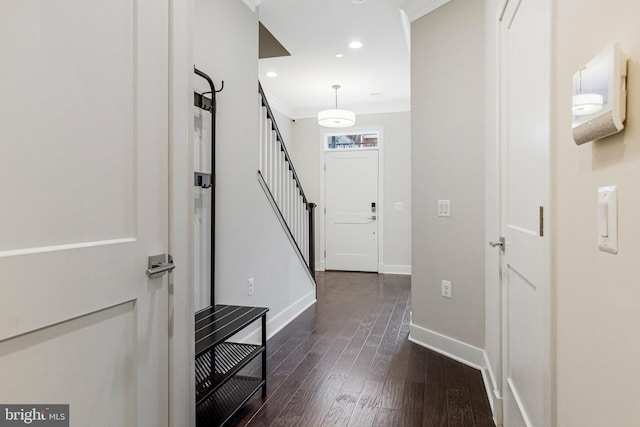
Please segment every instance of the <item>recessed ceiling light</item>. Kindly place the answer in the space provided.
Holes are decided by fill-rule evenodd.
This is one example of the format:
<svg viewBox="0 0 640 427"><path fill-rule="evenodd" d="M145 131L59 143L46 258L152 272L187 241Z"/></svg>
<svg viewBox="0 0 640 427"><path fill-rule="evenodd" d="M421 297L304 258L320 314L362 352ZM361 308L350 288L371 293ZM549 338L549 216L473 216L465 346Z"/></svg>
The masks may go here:
<svg viewBox="0 0 640 427"><path fill-rule="evenodd" d="M266 73L266 76L269 77L276 77L278 74L277 73L273 71L270 71Z"/></svg>
<svg viewBox="0 0 640 427"><path fill-rule="evenodd" d="M341 53L336 53L335 56L337 58L342 58L344 55Z"/></svg>
<svg viewBox="0 0 640 427"><path fill-rule="evenodd" d="M383 96L383 93L381 92L374 92L370 93L370 96Z"/></svg>
<svg viewBox="0 0 640 427"><path fill-rule="evenodd" d="M351 48L354 49L358 49L362 47L364 45L360 42L358 41L354 41L349 44L350 49Z"/></svg>
<svg viewBox="0 0 640 427"><path fill-rule="evenodd" d="M351 0L352 3L357 4L361 4L365 2L367 0Z"/></svg>

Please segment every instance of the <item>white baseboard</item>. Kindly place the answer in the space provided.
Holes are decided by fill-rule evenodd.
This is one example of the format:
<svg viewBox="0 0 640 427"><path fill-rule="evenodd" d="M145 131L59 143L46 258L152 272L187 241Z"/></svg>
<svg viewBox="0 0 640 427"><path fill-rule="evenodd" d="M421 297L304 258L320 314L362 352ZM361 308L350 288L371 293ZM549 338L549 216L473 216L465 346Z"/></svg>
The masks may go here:
<svg viewBox="0 0 640 427"><path fill-rule="evenodd" d="M387 274L411 275L411 265L393 265L385 264L383 268L383 274Z"/></svg>
<svg viewBox="0 0 640 427"><path fill-rule="evenodd" d="M380 273L386 274L390 274L411 275L411 265L399 265L379 264L378 271ZM325 271L326 267L324 261L316 261L315 268L316 271Z"/></svg>
<svg viewBox="0 0 640 427"><path fill-rule="evenodd" d="M470 345L455 339L416 325L411 322L410 327L409 341L430 349L460 362L464 364L480 370L484 369L485 361L482 349Z"/></svg>
<svg viewBox="0 0 640 427"><path fill-rule="evenodd" d="M502 416L503 412L503 401L500 388L497 382L497 378L493 370L493 368L488 358L486 351L483 351L484 359L484 368L482 371L483 378L486 391L493 415L493 420L496 426L502 426L503 422Z"/></svg>
<svg viewBox="0 0 640 427"><path fill-rule="evenodd" d="M271 338L308 308L316 302L315 293L315 288L314 290L298 300L279 313L272 317L267 314L267 339ZM233 342L250 343L260 343L261 339L261 327L257 321L255 326L250 328L246 328L244 333L240 333L233 337Z"/></svg>
<svg viewBox="0 0 640 427"><path fill-rule="evenodd" d="M481 371L485 388L492 412L494 421L498 427L502 424L502 405L503 401L496 382L496 378L484 350L455 339L411 323L410 330L409 340L414 343L430 349L445 356L471 367Z"/></svg>
<svg viewBox="0 0 640 427"><path fill-rule="evenodd" d="M316 292L315 289L303 297L275 316L270 319L267 323L268 338L270 338L277 333L308 308L316 302Z"/></svg>

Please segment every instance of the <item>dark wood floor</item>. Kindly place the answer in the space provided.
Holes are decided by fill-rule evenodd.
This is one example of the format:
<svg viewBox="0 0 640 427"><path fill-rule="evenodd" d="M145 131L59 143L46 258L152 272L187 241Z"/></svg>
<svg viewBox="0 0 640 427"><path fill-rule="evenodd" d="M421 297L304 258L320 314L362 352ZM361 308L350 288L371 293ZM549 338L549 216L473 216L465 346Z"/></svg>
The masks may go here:
<svg viewBox="0 0 640 427"><path fill-rule="evenodd" d="M255 427L264 426L312 427L321 426L412 426L485 427L494 426L480 372L408 341L410 308L410 276L358 273L327 272L318 274L318 302L268 341L268 397L263 400L258 392L231 421L230 425Z"/></svg>

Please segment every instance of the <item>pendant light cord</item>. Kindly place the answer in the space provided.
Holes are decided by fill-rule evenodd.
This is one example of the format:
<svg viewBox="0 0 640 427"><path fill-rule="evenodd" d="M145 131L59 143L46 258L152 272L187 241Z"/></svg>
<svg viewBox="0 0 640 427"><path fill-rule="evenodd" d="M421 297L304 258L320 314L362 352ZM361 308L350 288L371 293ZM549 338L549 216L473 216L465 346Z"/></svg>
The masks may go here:
<svg viewBox="0 0 640 427"><path fill-rule="evenodd" d="M341 86L339 85L333 85L332 87L335 91L335 107L336 111L338 109L337 98L337 93Z"/></svg>

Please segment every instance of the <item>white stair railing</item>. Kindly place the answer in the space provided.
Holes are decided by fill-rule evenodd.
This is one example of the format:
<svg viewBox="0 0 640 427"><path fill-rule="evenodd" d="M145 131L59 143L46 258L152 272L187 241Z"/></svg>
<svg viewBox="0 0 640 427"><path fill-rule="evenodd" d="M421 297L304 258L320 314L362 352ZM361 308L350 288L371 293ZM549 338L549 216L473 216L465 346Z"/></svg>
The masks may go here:
<svg viewBox="0 0 640 427"><path fill-rule="evenodd" d="M315 244L314 231L314 213L315 203L309 203L306 197L267 100L260 84L259 91L261 107L260 122L260 156L258 177L273 207L298 254L309 270L311 276L315 278L315 261L314 248Z"/></svg>

